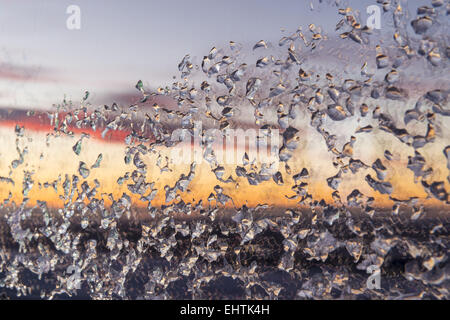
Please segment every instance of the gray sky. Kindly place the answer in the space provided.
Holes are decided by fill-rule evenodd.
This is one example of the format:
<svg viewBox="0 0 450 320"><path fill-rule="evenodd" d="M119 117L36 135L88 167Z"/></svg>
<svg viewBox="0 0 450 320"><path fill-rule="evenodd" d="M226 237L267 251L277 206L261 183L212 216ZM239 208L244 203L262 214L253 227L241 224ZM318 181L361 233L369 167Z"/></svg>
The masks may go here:
<svg viewBox="0 0 450 320"><path fill-rule="evenodd" d="M337 15L333 0L318 1L286 0L244 0L210 1L200 0L191 1L175 0L156 1L148 0L109 1L103 0L0 0L0 107L47 108L63 99L64 94L77 101L89 89L94 99L130 92L137 80L142 79L147 86L155 87L161 84L172 83L172 75L178 75L177 64L186 53L199 57L207 53L212 46L224 46L231 40L244 44L252 44L261 39L275 42L284 35L289 35L299 26L306 28L308 24L314 23L327 31L334 31L335 23L343 17ZM73 3L81 8L81 30L68 30L66 26L67 15L66 10ZM376 1L342 1L340 7L350 6L359 9L365 18L365 7ZM313 3L314 10L309 9ZM287 29L283 34L281 28Z"/></svg>

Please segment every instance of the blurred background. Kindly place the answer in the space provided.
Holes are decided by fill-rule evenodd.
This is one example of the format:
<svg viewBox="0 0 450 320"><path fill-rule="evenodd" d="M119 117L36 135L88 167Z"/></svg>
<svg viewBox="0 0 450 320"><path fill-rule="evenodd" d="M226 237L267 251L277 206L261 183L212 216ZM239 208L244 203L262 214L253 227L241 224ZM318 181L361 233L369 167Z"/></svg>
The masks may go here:
<svg viewBox="0 0 450 320"><path fill-rule="evenodd" d="M178 74L177 65L185 54L189 54L198 61L214 46L226 46L230 40L245 45L251 45L260 40L276 43L283 36L288 36L300 26L306 27L312 23L319 25L326 32L333 32L338 19L336 2L341 8L349 5L355 10L360 10L362 21L367 19L366 7L374 2L369 0L355 1L329 1L255 0L241 1L237 0L217 1L196 0L191 2L170 0L166 1L141 0L119 1L98 0L94 1L38 0L0 0L0 107L48 109L54 104L62 101L65 96L68 100L79 101L86 90L90 90L92 103L109 103L113 100L126 99L130 93L135 94L134 85L140 78L148 88L172 83L172 77ZM66 11L72 4L80 8L80 29L68 29L67 22L73 14ZM415 8L418 1L405 1L405 4Z"/></svg>

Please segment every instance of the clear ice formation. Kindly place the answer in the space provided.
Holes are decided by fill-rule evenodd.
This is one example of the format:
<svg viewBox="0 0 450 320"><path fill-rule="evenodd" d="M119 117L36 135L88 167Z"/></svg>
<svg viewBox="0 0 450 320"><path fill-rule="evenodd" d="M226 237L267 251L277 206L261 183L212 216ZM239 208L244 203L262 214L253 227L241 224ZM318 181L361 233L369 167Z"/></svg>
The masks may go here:
<svg viewBox="0 0 450 320"><path fill-rule="evenodd" d="M74 136L73 129L100 131L102 139L112 132L124 132L124 153L114 160L129 165L132 171L121 173L115 184L128 188L119 197L101 193L104 152L96 149L96 157L88 163L81 160L86 144L92 140L89 133L78 135L68 157L77 157L78 169L71 175L63 173L52 181L37 181L37 171L25 169L31 142L26 140L27 127L15 126L17 156L9 165L10 174L0 177L0 185L10 191L1 204L0 229L0 291L7 297L31 296L45 299L79 297L98 299L222 299L449 299L450 269L448 261L450 160L448 87L450 58L448 16L450 9L449 1L432 1L411 11L403 7L404 1L386 0L376 2L383 7L384 20L389 26L381 33L365 25L359 14L339 1L325 1L317 6L334 6L337 11L335 32L326 33L317 25L303 26L276 42L261 40L250 46L231 42L226 46L213 48L198 62L187 53L177 67L182 76L172 86L149 90L140 79L135 86L141 96L139 102L130 106L106 105L95 108L88 103L89 91L78 108L66 101L46 115L53 128L47 135L47 142L66 136ZM214 136L196 130L195 121L200 120L226 137L227 129L240 127L243 119L269 136L277 129L281 143L277 152L280 167L255 162L245 153L241 164L230 167L222 165L213 150ZM187 170L175 175L171 159L158 151L158 147L175 148L180 142L170 138L178 127L191 136L199 135L203 143L202 156L216 180L213 184L200 184L210 195L204 200L192 201L191 189L199 187L203 171L194 161ZM307 134L313 135L314 144L325 146L334 171L329 174L301 165L302 142ZM246 184L254 190L273 182L270 198L290 201L290 206L236 204L234 197L237 189ZM403 187L402 179L392 180L395 165L406 169L426 196L395 197ZM370 162L357 158L360 142L369 137L390 140ZM161 174L174 174L174 180L161 189L156 186L157 176L150 176L147 156L157 153L156 166ZM64 205L56 209L44 200L33 202L27 196L36 188L56 193ZM368 266L380 267L381 289L367 288ZM331 199L319 199L309 191L311 180L319 177ZM143 105L156 97L165 97L176 103L176 108L156 103L143 112ZM344 192L342 185L354 178L360 187ZM161 205L151 205L160 193L164 201ZM290 193L278 192L277 187L289 185ZM13 179L15 171L23 172L22 181ZM427 79L418 87L413 85L419 76ZM380 206L376 197L387 200ZM13 192L22 192L19 199Z"/></svg>

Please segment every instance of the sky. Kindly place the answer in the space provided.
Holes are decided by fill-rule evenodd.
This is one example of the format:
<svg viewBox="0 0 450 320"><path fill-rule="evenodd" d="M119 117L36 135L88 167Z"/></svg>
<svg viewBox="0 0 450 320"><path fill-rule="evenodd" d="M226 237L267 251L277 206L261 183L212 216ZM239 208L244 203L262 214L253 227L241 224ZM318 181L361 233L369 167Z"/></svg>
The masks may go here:
<svg viewBox="0 0 450 320"><path fill-rule="evenodd" d="M214 46L224 46L231 40L243 44L252 44L262 39L276 42L284 35L289 35L299 27L314 23L327 31L334 30L334 26L339 19L334 1L328 0L297 1L289 0L272 1L268 0L188 1L169 0L165 1L137 0L122 1L86 0L0 0L0 107L6 108L39 109L49 109L52 104L61 102L65 96L77 102L88 89L94 102L107 103L116 96L130 92L140 78L149 87L171 84L173 75L178 75L177 65L184 55L188 53L200 59ZM80 30L69 30L65 24L70 15L66 12L69 5L77 5L80 9ZM340 7L350 6L360 10L362 18L366 16L366 7L376 1L341 1Z"/></svg>
<svg viewBox="0 0 450 320"><path fill-rule="evenodd" d="M336 14L337 8L328 4L335 2L326 0L300 1L286 0L270 1L266 0L190 1L79 1L52 0L48 1L0 0L0 108L31 109L49 109L66 97L75 101L80 100L86 90L91 92L91 102L108 105L119 98L136 92L135 83L141 79L147 89L174 82L172 76L180 74L176 67L186 53L201 59L214 46L227 46L230 39L250 48L261 39L276 44L282 36L289 36L301 25L305 30L311 22L334 35L335 24L343 17ZM26 169L35 172L35 179L42 182L56 179L55 172L76 172L79 159L93 164L101 148L104 153L104 170L98 172L106 184L105 191L111 189L120 174L130 169L116 161L116 155L123 151L120 146L100 144L93 139L87 142L82 157L68 159L74 141L55 142L53 148L44 149L46 131L29 137L35 142L30 145L29 155L33 160L26 163ZM316 173L318 179L335 174L335 167L324 167L332 163L325 145L315 143L322 138L311 130L309 144L302 146L302 154L292 170L300 171L302 166L311 168L312 176ZM385 142L380 140L380 146L362 136L358 140L358 157L366 163L371 163L384 152ZM241 205L246 201L255 204L262 199L271 198L273 185L255 191L243 186L238 192L237 200ZM204 186L216 183L215 176L204 167L201 182L194 186L194 193L197 198L207 198L211 189ZM405 169L406 160L404 156L395 160L392 181L413 180L412 173ZM66 13L67 7L76 4L81 10L80 30L68 30L66 23L70 15ZM413 183L401 183L395 195L401 198L411 195L424 196L423 188ZM0 141L5 150L15 150L16 137L11 127L0 132ZM7 152L0 157L1 176L8 176L9 165L18 155L14 152ZM376 1L343 1L339 7L344 8L348 5L361 11L362 20L366 17L366 7ZM323 179L312 187L312 193L330 198L331 193ZM412 150L402 149L399 142L391 139L388 146L406 156ZM429 154L439 153L439 161L444 160L442 152L446 135L444 131L444 141L440 141ZM172 180L174 172L156 181L159 187ZM45 189L37 189L29 196L38 199L47 194ZM345 187L348 194L355 187L353 179ZM0 187L0 195L8 194L10 185ZM278 197L274 204L283 205L288 201L283 197ZM444 180L447 172L442 162L442 170L437 173ZM14 195L20 197L21 184L17 183ZM362 192L369 194L373 193L365 183ZM280 194L292 195L291 190L284 188ZM22 181L22 170L18 174L13 180ZM410 6L416 6L421 1L409 1ZM53 201L60 201L55 192ZM161 194L158 203L164 203ZM341 134L342 130L330 127ZM117 189L117 195L125 190ZM386 195L380 200L387 201Z"/></svg>

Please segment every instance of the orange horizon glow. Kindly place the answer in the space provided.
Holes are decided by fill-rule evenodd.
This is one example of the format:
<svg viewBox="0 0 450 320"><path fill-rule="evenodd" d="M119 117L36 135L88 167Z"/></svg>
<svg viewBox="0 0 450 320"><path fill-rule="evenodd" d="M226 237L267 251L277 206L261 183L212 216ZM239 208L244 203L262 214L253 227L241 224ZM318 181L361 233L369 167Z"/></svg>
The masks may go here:
<svg viewBox="0 0 450 320"><path fill-rule="evenodd" d="M101 183L95 198L105 199L105 206L112 204L105 194L112 194L116 200L124 193L128 194L137 208L144 208L148 204L139 200L140 195L132 195L126 187L127 181L120 187L116 182L119 177L134 170L133 164L126 165L123 160L125 145L121 142L128 132L113 131L108 139L101 139L101 129L96 130L97 134L91 134L92 129L74 130L74 138L60 137L51 139L49 148L45 144L45 135L52 131L48 128L28 121L25 125L27 139L32 139L33 143L27 143L29 151L23 164L16 168L10 177L15 181L15 185L0 183L0 199L5 199L12 193L11 201L18 203L23 202L22 188L23 170L33 171L34 186L27 196L31 207L38 200L45 201L49 207L56 208L63 207L64 201L59 199L65 174L70 176L77 173L79 161L83 161L89 166L94 163L99 153L104 154L100 168L92 169L87 181L91 187L95 178ZM195 177L188 187L189 191L179 195L184 202L196 202L203 200L204 205L208 205L207 199L215 185L220 185L226 194L232 198L235 204L229 202L226 207L256 206L260 204L266 204L274 207L285 208L300 206L298 200L290 200L285 197L296 194L290 189L294 184L291 177L286 174L280 163L280 170L285 178L284 186L276 185L272 180L264 182L257 186L250 186L245 178L238 178L239 189L235 183L223 183L217 180L207 163L203 161L197 168ZM331 195L334 190L326 185L325 178L335 174L334 168L327 167L327 159L310 159L305 155L297 158L291 166L292 172L299 172L302 167L307 167L311 173L308 190L316 201L323 199L328 203L334 203ZM418 197L420 202L427 206L447 206L436 199L426 199L427 194L419 184L413 183L413 173L407 169L405 159L400 159L388 163L394 169L388 179L394 187L393 197L405 200L412 196ZM170 166L173 171L160 174L156 165L156 155L148 155L143 159L147 166L147 182L154 182L158 193L152 202L152 206L159 207L166 204L164 186L173 187L181 174L189 173L189 164ZM360 172L353 177L349 172L339 188L341 199L345 202L346 196L357 187L364 195L375 198L374 205L378 207L391 207L394 202L386 195L382 195L369 187ZM0 161L0 176L7 177L11 161L16 158L14 126L19 122L11 121L1 121L0 126L2 144L9 152L3 152ZM72 148L81 132L90 132L92 139L84 139L81 155L76 156ZM58 184L58 194L51 187L39 189L38 184L57 180L59 175L62 179ZM235 175L233 166L225 165L225 178L231 174ZM445 166L436 171L445 172ZM160 149L163 154L171 151ZM43 160L39 159L43 152ZM80 184L84 180L80 177ZM302 154L302 149L297 152Z"/></svg>

